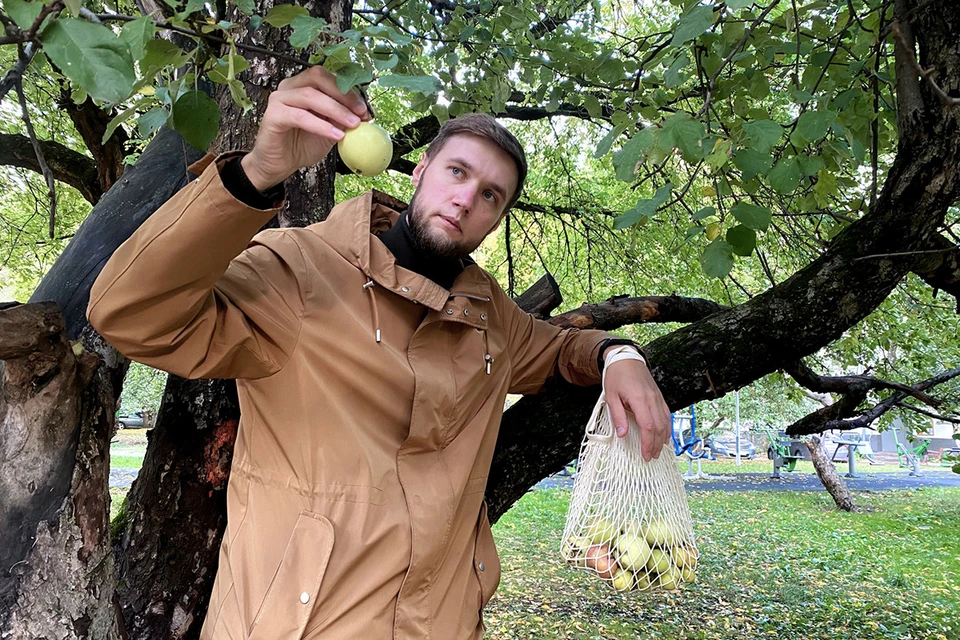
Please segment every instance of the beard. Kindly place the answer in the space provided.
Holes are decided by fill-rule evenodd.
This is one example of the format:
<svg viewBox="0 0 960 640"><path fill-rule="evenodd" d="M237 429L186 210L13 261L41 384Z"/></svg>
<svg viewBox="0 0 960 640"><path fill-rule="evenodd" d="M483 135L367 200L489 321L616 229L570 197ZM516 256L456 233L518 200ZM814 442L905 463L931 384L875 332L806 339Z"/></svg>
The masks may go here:
<svg viewBox="0 0 960 640"><path fill-rule="evenodd" d="M419 188L415 191L408 208L407 223L417 250L429 257L447 260L464 258L477 248L471 247L447 237L436 231L431 231L428 220L429 213L419 206L418 198Z"/></svg>

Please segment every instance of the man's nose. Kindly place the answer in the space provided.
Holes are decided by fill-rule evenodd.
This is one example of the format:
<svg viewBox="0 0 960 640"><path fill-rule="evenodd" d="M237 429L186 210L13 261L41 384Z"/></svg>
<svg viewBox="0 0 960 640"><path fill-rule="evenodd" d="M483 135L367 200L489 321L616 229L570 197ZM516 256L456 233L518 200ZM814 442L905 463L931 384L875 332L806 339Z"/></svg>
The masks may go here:
<svg viewBox="0 0 960 640"><path fill-rule="evenodd" d="M465 213L469 213L472 210L478 190L477 186L472 184L467 183L459 186L454 196L454 204L463 209Z"/></svg>

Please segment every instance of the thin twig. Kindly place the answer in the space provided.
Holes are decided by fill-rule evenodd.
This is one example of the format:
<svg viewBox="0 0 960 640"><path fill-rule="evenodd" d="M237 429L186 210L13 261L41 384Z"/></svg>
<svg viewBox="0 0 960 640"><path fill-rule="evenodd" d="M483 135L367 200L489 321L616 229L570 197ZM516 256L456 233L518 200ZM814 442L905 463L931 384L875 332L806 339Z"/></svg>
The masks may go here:
<svg viewBox="0 0 960 640"><path fill-rule="evenodd" d="M32 146L42 173L46 181L50 206L49 211L49 235L52 240L55 236L55 225L57 201L54 176L46 161L29 115L28 107L22 84L22 78L18 78L15 83L15 88L20 103L22 119L24 120Z"/></svg>
<svg viewBox="0 0 960 640"><path fill-rule="evenodd" d="M778 4L780 0L774 0L753 22L748 30L746 30L741 38L711 77L707 80L706 97L703 105L697 114L697 118L702 117L709 109L712 99L712 95L716 81L724 69L740 50L769 12Z"/></svg>
<svg viewBox="0 0 960 640"><path fill-rule="evenodd" d="M896 406L905 409L910 410L933 419L956 424L960 424L960 418L954 418L934 413L899 401Z"/></svg>
<svg viewBox="0 0 960 640"><path fill-rule="evenodd" d="M234 44L238 49L255 53L308 67L316 66L315 63L293 56L273 51L267 48L236 42L232 42L214 35L201 33L193 30L177 26L164 21L153 19L155 26L161 29L170 30L181 34L198 38L221 45ZM119 14L91 14L102 22L114 21L119 22L128 22L140 19L137 17Z"/></svg>
<svg viewBox="0 0 960 640"><path fill-rule="evenodd" d="M854 258L850 261L853 262L869 259L891 257L896 257L913 255L935 253L940 253L953 251L957 249L957 247L950 247L948 248L898 252L883 254L875 254Z"/></svg>

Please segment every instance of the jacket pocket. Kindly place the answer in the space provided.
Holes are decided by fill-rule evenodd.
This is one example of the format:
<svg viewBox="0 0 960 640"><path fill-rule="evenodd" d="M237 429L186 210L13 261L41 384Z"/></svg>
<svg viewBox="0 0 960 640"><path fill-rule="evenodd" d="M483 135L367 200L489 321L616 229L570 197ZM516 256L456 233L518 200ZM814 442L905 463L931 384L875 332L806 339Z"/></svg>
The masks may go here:
<svg viewBox="0 0 960 640"><path fill-rule="evenodd" d="M478 523L474 561L474 570L479 581L481 594L479 605L482 620L482 611L494 594L498 586L501 575L501 567L499 559L487 514L487 502L483 501L481 507Z"/></svg>
<svg viewBox="0 0 960 640"><path fill-rule="evenodd" d="M320 588L334 544L334 530L330 521L321 515L302 510L291 534L280 564L272 580L252 626L248 640L299 640L316 606Z"/></svg>

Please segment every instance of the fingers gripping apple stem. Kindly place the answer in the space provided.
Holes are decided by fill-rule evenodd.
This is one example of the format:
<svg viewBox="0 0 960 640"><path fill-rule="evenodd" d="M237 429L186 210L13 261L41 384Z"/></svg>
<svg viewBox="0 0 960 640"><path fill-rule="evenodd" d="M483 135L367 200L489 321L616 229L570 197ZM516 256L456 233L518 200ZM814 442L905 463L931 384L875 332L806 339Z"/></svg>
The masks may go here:
<svg viewBox="0 0 960 640"><path fill-rule="evenodd" d="M361 122L371 118L363 99L356 91L340 92L336 84L336 76L317 65L281 82L269 98L253 149L240 161L244 171L253 186L262 191L282 182L300 168L316 165L327 156L333 145L343 138L345 129L357 127Z"/></svg>

